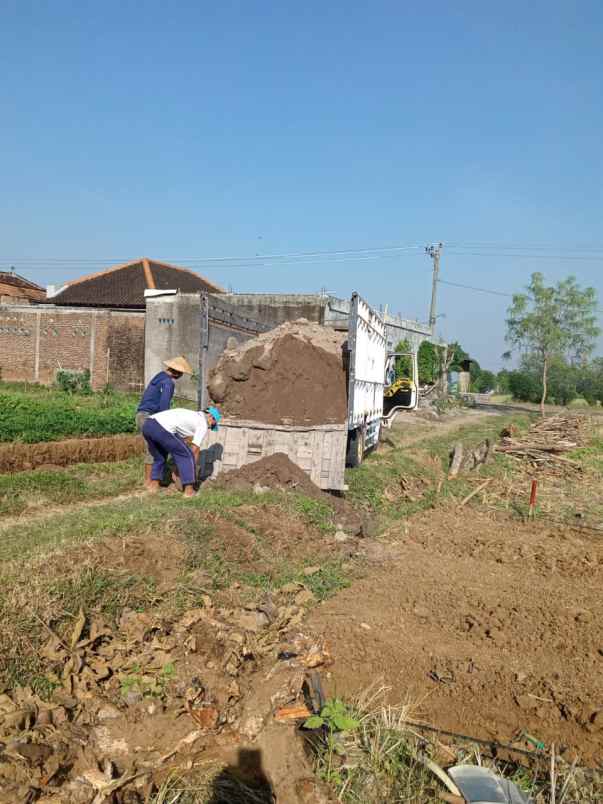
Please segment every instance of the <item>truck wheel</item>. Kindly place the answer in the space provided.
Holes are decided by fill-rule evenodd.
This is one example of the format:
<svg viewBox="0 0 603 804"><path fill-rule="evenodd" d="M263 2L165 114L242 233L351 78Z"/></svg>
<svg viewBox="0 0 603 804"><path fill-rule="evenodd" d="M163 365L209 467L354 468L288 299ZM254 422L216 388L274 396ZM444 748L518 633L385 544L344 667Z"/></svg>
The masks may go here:
<svg viewBox="0 0 603 804"><path fill-rule="evenodd" d="M360 466L362 462L364 454L364 436L361 429L356 429L350 433L348 440L348 446L346 460L346 464L352 468Z"/></svg>

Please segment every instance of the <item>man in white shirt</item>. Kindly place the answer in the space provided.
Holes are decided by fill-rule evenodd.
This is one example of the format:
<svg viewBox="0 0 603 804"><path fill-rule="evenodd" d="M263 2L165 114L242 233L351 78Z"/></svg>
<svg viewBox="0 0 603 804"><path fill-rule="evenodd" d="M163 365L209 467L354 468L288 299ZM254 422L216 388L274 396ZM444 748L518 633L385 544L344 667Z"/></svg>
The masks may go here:
<svg viewBox="0 0 603 804"><path fill-rule="evenodd" d="M211 406L204 411L197 411L181 408L175 408L159 412L148 417L144 423L142 432L154 461L152 465L150 491L156 494L159 490L159 485L164 472L167 459L170 453L176 463L185 498L194 496L194 485L196 481L196 468L202 442L209 428L216 430L222 417L217 407ZM192 438L190 446L184 439Z"/></svg>

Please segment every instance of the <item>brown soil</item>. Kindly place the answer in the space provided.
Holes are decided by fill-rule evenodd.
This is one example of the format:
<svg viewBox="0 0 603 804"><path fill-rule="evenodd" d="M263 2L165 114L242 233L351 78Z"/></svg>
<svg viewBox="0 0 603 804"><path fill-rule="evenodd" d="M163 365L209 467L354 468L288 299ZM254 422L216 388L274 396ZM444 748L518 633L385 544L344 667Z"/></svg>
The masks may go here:
<svg viewBox="0 0 603 804"><path fill-rule="evenodd" d="M140 436L130 435L118 435L99 438L79 439L71 439L53 442L44 442L32 444L25 444L14 442L0 445L0 473L27 471L34 469L47 469L70 465L76 463L106 462L119 461L144 452L144 442Z"/></svg>
<svg viewBox="0 0 603 804"><path fill-rule="evenodd" d="M211 397L221 408L227 417L252 420L272 424L310 425L345 422L347 412L347 389L342 347L344 339L342 335L315 324L297 322L284 325L244 344L239 349L225 352L212 372L208 386Z"/></svg>
<svg viewBox="0 0 603 804"><path fill-rule="evenodd" d="M353 535L358 535L368 524L363 522L363 517L348 504L343 498L334 496L316 486L302 469L295 464L283 453L275 453L239 468L240 469L221 474L216 482L227 488L246 490L254 489L258 493L268 489L272 489L297 492L306 496L326 503L333 508L338 523Z"/></svg>
<svg viewBox="0 0 603 804"><path fill-rule="evenodd" d="M49 628L41 655L58 686L45 701L28 688L16 688L0 697L0 804L39 800L47 804L90 804L107 799L119 804L144 804L171 773L190 777L195 789L206 791L208 799L228 802L239 779L256 794L252 800L271 802L273 790L279 800L293 804L324 803L292 724L277 723L273 715L279 707L303 703L302 685L306 669L329 661L321 641L297 633L305 610L296 600L301 586L264 596L261 608L241 605L244 590L238 588L210 596L199 591L197 606L180 613L157 604L144 611L125 608L114 625L95 612L74 613L67 628L53 634ZM168 596L184 566L184 550L176 540L151 536L126 540L111 539L69 550L69 562L56 556L56 574L71 572L75 564L101 566L105 571L153 579L158 604L163 595ZM221 520L215 547L244 545L239 559L245 559L244 530ZM277 658L282 644L295 647L296 655L287 661ZM262 510L240 510L241 515L257 515L253 523L262 528ZM52 613L40 605L40 617L53 624ZM292 521L282 525L291 536ZM302 551L302 527L296 537ZM273 527L274 539L283 534ZM236 800L246 800L239 789Z"/></svg>
<svg viewBox="0 0 603 804"><path fill-rule="evenodd" d="M238 469L223 473L216 482L223 486L235 489L246 490L261 487L285 490L294 490L313 498L328 498L329 496L315 485L304 471L289 459L285 453L276 453L245 465Z"/></svg>
<svg viewBox="0 0 603 804"><path fill-rule="evenodd" d="M336 661L331 682L339 695L348 696L373 683L377 673L391 689L391 701L415 701L423 718L441 728L478 737L508 741L522 728L590 763L601 762L603 718L603 600L600 593L603 576L603 553L600 537L537 525L522 525L501 516L495 519L474 510L461 516L458 511L443 509L416 516L406 526L406 535L395 544L371 544L365 558L378 566L367 577L316 609L307 621L308 628L327 637Z"/></svg>

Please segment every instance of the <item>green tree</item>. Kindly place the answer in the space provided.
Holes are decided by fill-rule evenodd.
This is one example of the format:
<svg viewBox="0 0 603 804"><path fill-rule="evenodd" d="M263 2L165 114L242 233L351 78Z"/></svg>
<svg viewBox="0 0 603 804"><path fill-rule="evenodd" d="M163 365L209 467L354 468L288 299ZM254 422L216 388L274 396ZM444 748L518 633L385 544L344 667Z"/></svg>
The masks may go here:
<svg viewBox="0 0 603 804"><path fill-rule="evenodd" d="M423 341L420 346L417 357L418 362L419 382L423 384L432 384L437 382L443 370L444 354L444 349L427 341Z"/></svg>
<svg viewBox="0 0 603 804"><path fill-rule="evenodd" d="M450 371L457 372L462 371L461 364L464 360L470 359L469 355L458 342L452 342L449 346L450 363L449 367Z"/></svg>
<svg viewBox="0 0 603 804"><path fill-rule="evenodd" d="M497 379L495 374L488 370L481 370L475 382L476 389L478 393L483 393L495 390L497 386Z"/></svg>
<svg viewBox="0 0 603 804"><path fill-rule="evenodd" d="M500 394L505 394L505 395L510 393L509 380L509 373L510 373L507 369L503 369L498 372L497 377L497 389Z"/></svg>
<svg viewBox="0 0 603 804"><path fill-rule="evenodd" d="M412 374L412 360L410 356L396 358L395 363L395 376L398 380L400 377L411 378ZM411 347L408 338L397 343L394 350L397 353L411 353Z"/></svg>
<svg viewBox="0 0 603 804"><path fill-rule="evenodd" d="M594 404L603 402L603 358L600 357L595 359L586 366L580 369L576 382L576 386L578 394L587 400L590 404Z"/></svg>
<svg viewBox="0 0 603 804"><path fill-rule="evenodd" d="M514 348L518 348L526 354L535 356L541 367L542 394L540 401L542 416L547 395L547 384L550 365L554 356L582 360L592 352L596 338L600 331L596 324L597 295L594 289L589 287L582 290L572 275L555 286L546 287L542 273L533 273L525 294L514 294L512 303L507 312L507 342Z"/></svg>

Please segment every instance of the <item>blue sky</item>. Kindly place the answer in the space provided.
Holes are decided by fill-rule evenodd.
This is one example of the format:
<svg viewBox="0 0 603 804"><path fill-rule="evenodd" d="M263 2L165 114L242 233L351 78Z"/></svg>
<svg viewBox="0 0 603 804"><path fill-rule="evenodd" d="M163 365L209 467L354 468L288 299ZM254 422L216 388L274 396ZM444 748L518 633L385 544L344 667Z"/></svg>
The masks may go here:
<svg viewBox="0 0 603 804"><path fill-rule="evenodd" d="M44 285L100 269L109 260L145 255L168 260L365 249L402 244L416 246L407 251L310 259L227 263L190 263L213 279L242 291L316 291L323 287L345 296L355 289L375 303L423 320L428 316L431 265L421 246L443 240L442 279L511 293L522 287L535 269L554 282L570 273L598 289L603 307L603 160L602 151L603 5L599 2L461 3L225 2L36 2L4 0L0 20L0 268L10 266ZM440 332L457 339L484 364L497 369L504 346L504 315L509 299L440 285Z"/></svg>

